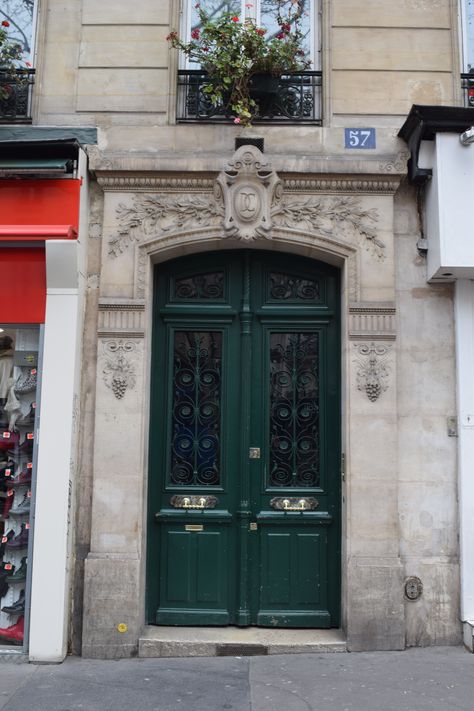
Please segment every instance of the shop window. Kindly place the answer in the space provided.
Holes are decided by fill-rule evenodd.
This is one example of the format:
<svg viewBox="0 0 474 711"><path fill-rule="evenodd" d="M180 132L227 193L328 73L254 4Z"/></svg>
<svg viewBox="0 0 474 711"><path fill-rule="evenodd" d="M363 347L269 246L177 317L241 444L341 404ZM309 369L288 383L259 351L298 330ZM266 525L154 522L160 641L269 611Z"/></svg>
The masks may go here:
<svg viewBox="0 0 474 711"><path fill-rule="evenodd" d="M0 532L1 536L0 551L0 646L23 645L26 635L25 620L28 616L29 594L29 577L28 572L32 551L32 524L31 511L35 481L36 459L35 435L38 423L38 410L37 406L39 374L38 365L40 330L38 326L15 328L4 326L0 331Z"/></svg>

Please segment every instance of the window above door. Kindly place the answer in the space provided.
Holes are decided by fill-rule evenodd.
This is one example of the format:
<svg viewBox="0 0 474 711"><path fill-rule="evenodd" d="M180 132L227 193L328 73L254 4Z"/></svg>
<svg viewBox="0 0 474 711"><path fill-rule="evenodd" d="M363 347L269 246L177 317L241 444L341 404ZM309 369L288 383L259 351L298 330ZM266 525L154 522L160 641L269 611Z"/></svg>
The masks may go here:
<svg viewBox="0 0 474 711"><path fill-rule="evenodd" d="M251 21L256 27L265 29L265 40L273 40L282 34L282 17L293 16L291 22L297 21L302 37L300 46L309 62L308 70L283 74L275 78L269 74L266 85L253 87L254 80L252 78L252 95L259 107L255 122L276 123L300 123L321 124L321 92L322 86L320 28L320 0L254 0L203 0L198 3L194 0L187 0L183 9L179 36L188 42L202 31L199 13L200 8L213 21L225 14L240 22ZM220 122L233 120L232 110L223 103L213 104L209 98L209 90L212 80L201 65L182 54L179 62L177 116L177 122ZM259 76L254 82L260 81Z"/></svg>

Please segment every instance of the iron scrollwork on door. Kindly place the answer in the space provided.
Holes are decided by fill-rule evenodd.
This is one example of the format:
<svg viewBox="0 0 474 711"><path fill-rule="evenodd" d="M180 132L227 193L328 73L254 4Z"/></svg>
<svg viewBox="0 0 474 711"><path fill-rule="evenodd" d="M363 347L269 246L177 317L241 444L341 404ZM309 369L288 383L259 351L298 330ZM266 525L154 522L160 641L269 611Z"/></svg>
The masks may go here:
<svg viewBox="0 0 474 711"><path fill-rule="evenodd" d="M269 485L273 487L316 487L320 485L319 466L319 402L318 369L319 345L317 333L271 333L270 338L270 464Z"/></svg>
<svg viewBox="0 0 474 711"><path fill-rule="evenodd" d="M171 463L169 483L176 486L203 486L218 485L220 481L220 446L222 339L222 333L216 332L176 331L174 335L173 392L171 446Z"/></svg>

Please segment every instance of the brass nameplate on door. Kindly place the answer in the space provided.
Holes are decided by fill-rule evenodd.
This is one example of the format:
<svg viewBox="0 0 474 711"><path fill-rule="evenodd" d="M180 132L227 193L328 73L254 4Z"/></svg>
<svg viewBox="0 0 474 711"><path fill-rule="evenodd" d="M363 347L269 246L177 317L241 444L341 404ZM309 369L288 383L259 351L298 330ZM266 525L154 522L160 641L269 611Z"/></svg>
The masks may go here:
<svg viewBox="0 0 474 711"><path fill-rule="evenodd" d="M271 507L278 510L289 511L303 511L314 510L320 505L316 498L312 497L273 497L270 502Z"/></svg>
<svg viewBox="0 0 474 711"><path fill-rule="evenodd" d="M191 531L198 532L203 531L203 525L199 524L189 524L185 525L185 531Z"/></svg>
<svg viewBox="0 0 474 711"><path fill-rule="evenodd" d="M176 495L170 498L170 503L174 508L191 509L211 509L215 508L218 501L217 497L213 496L193 495Z"/></svg>
<svg viewBox="0 0 474 711"><path fill-rule="evenodd" d="M251 447L249 450L249 459L260 459L260 448L258 447Z"/></svg>

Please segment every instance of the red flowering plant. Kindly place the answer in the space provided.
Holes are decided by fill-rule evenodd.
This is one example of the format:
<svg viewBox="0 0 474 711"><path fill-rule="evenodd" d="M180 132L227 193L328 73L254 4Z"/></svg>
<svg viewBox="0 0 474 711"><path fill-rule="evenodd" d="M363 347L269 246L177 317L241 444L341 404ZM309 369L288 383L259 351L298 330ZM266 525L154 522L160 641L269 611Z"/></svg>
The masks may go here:
<svg viewBox="0 0 474 711"><path fill-rule="evenodd" d="M8 29L11 25L7 20L3 20L0 24L0 100L7 100L14 90L12 85L21 85L27 82L27 76L22 76L21 71L19 72L23 67L22 55L23 51L22 45L9 39L8 34Z"/></svg>
<svg viewBox="0 0 474 711"><path fill-rule="evenodd" d="M260 27L251 19L242 20L232 13L225 13L213 20L200 6L196 5L201 27L192 29L190 42L185 42L180 39L177 32L171 32L167 38L171 46L180 50L195 63L208 73L211 80L202 90L206 92L214 107L224 106L235 115L234 122L243 126L250 125L253 117L259 112L257 102L250 96L250 85L253 75L265 73L276 76L306 70L310 64L302 47L303 36L298 21L303 11L298 1L292 0L288 3L283 0L278 8L277 19L279 30L270 38L266 27Z"/></svg>

